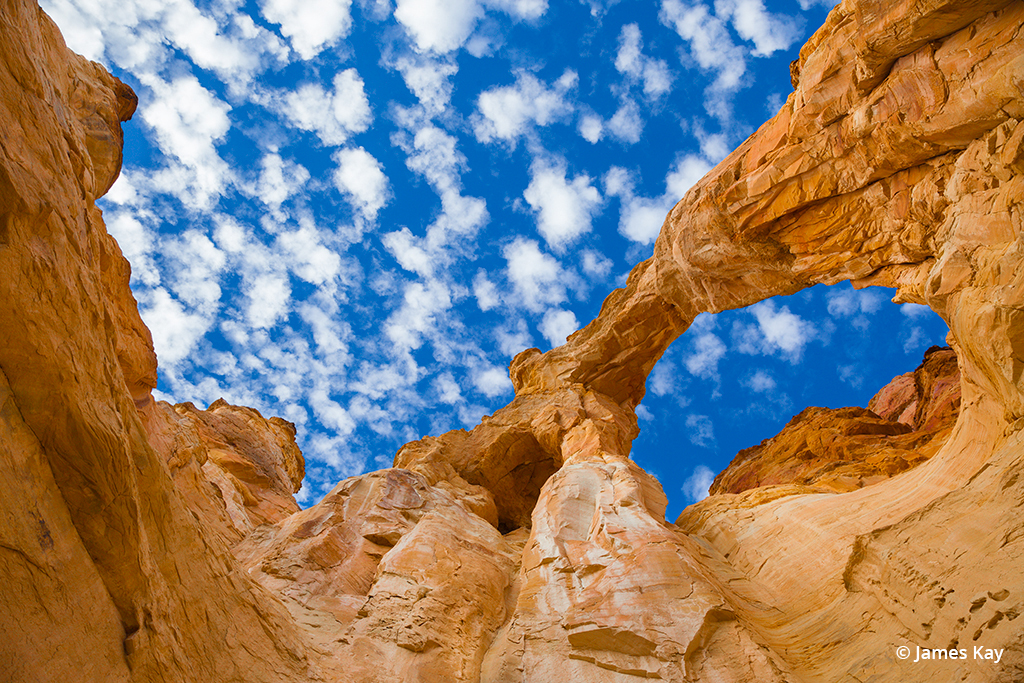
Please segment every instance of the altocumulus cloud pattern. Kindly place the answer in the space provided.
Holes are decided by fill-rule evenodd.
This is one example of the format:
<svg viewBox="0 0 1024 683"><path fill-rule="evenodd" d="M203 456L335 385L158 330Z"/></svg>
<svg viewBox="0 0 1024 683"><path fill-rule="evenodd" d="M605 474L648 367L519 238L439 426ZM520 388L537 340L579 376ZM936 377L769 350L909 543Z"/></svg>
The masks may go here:
<svg viewBox="0 0 1024 683"><path fill-rule="evenodd" d="M512 398L506 365L524 347L554 347L598 312L602 300L651 249L666 213L691 185L783 104L790 91L787 63L833 5L829 0L617 2L613 0L211 0L42 0L72 48L104 64L139 93L141 108L127 128L125 171L102 203L107 223L133 266L132 287L154 338L160 364L159 399L207 404L220 397L295 421L308 468L301 500L310 504L345 477L388 465L400 444L427 434L471 425ZM913 368L924 348L944 335L942 323L922 309L885 305L884 292L812 291L743 311L702 317L656 368L640 415L643 432L633 453L682 503L699 497L735 452L777 431L796 407L810 402L861 403L894 374Z"/></svg>

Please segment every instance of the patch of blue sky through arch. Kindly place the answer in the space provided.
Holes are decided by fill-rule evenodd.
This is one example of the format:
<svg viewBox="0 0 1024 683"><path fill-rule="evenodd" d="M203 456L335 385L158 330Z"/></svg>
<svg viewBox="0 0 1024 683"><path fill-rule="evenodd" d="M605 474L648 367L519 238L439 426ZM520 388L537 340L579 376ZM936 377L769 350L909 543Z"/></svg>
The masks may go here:
<svg viewBox="0 0 1024 683"><path fill-rule="evenodd" d="M777 110L790 91L788 64L834 3L825 1L552 0L43 0L72 48L104 64L139 93L141 107L126 129L124 173L102 204L107 224L133 265L132 287L154 338L160 363L159 398L207 404L220 397L295 421L308 465L301 502L313 503L343 477L390 465L395 450L408 440L474 424L512 399L506 365L524 347L550 348L597 314L603 299L650 250L665 214L686 189ZM679 480L697 465L716 462L704 453L680 454L664 446L676 438L651 425L636 456L665 479L669 498L682 500ZM672 411L678 400L669 391L644 401L648 412ZM715 434L725 409L711 401L701 412ZM808 318L821 314L792 304L793 312Z"/></svg>

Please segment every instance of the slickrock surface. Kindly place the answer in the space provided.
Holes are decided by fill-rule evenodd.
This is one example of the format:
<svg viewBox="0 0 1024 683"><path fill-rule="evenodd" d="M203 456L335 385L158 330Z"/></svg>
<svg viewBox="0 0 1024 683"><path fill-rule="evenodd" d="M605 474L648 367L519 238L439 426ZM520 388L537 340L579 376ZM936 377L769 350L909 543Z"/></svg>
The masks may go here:
<svg viewBox="0 0 1024 683"><path fill-rule="evenodd" d="M152 402L156 358L128 287L128 268L93 202L114 182L120 159L120 122L131 116L135 96L99 67L69 53L52 23L29 0L9 0L0 14L0 411L0 673L9 681L371 681L523 683L545 681L1019 681L1024 679L1024 390L1024 36L1024 3L1004 0L845 0L803 49L792 70L795 89L780 112L695 186L669 214L651 258L635 267L625 288L609 295L598 318L551 352L524 351L510 367L516 398L474 429L421 439L398 451L394 468L343 481L318 505L300 512L291 497L303 469L289 424L218 402L206 411ZM696 316L841 281L898 287L897 301L927 304L946 320L959 368L960 411L948 436L937 436L955 411L951 385L930 365L881 392L867 412L840 416L848 440L867 428L890 440L936 433L825 487L820 471L796 471L796 480L711 496L668 524L660 485L628 459L647 373ZM894 653L901 646L1003 649L1001 660L903 661ZM796 426L825 428L826 417L807 414ZM743 475L744 486L772 482Z"/></svg>
<svg viewBox="0 0 1024 683"><path fill-rule="evenodd" d="M883 480L917 465L931 457L948 438L954 426L960 407L959 371L954 352L948 348L931 347L917 370L895 378L872 398L867 409L854 407L835 409L811 407L796 415L779 434L738 453L728 468L718 475L710 488L710 494L738 493L758 487L791 484L810 486L822 491L849 491Z"/></svg>

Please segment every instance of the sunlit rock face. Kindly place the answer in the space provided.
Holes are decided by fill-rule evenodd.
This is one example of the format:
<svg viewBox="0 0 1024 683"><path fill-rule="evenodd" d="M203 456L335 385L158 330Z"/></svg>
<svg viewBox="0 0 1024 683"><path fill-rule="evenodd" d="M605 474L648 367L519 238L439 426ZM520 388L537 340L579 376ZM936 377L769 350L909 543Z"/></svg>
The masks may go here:
<svg viewBox="0 0 1024 683"><path fill-rule="evenodd" d="M868 408L851 407L836 409L809 407L794 417L779 434L740 452L727 469L718 475L710 488L710 494L735 494L761 487L797 484L828 492L850 491L886 479L920 464L936 453L952 432L960 407L959 371L954 351L948 348L933 347L927 351L921 365L914 371L895 378L872 398ZM800 490L790 487L787 492Z"/></svg>
<svg viewBox="0 0 1024 683"><path fill-rule="evenodd" d="M676 681L1020 681L1024 675L1024 532L1024 280L1021 203L1024 192L1024 3L844 1L803 49L792 70L795 90L777 115L699 182L669 214L653 253L605 303L598 318L556 350L522 352L509 368L517 398L476 427L407 444L389 469L342 481L321 503L301 512L292 497L304 469L288 423L218 401L206 410L152 402L156 367L150 338L128 288L128 268L93 204L118 174L122 121L133 113L134 95L99 67L69 53L51 22L30 1L11 0L0 23L0 325L0 512L0 671L12 681L479 681L486 682L671 680ZM959 372L959 412L947 352L882 390L866 411L796 417L794 429L845 430L867 453L882 453L884 440L907 440L878 466L829 479L813 466L779 482L733 469L737 492L712 495L669 524L661 486L628 458L646 377L665 349L699 315L843 280L898 288L897 301L927 304L947 321ZM965 650L965 657L914 663L915 648Z"/></svg>

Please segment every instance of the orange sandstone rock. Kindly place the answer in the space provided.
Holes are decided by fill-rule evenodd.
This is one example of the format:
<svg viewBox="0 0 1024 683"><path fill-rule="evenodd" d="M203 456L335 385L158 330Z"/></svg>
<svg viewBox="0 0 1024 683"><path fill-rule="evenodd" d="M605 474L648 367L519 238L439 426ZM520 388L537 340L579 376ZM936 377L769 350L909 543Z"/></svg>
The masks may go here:
<svg viewBox="0 0 1024 683"><path fill-rule="evenodd" d="M761 486L792 484L815 487L827 491L847 491L875 483L918 465L932 456L950 435L959 411L960 397L959 373L955 355L951 349L934 347L926 352L923 362L915 371L895 378L872 398L867 409L854 407L835 409L811 407L796 415L779 434L739 452L728 468L717 476L710 489L710 494L737 493Z"/></svg>
<svg viewBox="0 0 1024 683"><path fill-rule="evenodd" d="M667 217L651 258L635 267L625 288L609 294L598 318L551 352L521 352L509 369L517 397L475 428L422 439L399 450L394 468L343 481L321 503L299 512L290 497L302 469L286 425L222 403L205 411L151 402L156 360L128 288L127 267L93 203L118 173L120 121L131 114L135 100L117 79L67 51L51 22L28 0L11 0L0 23L0 323L6 334L0 341L0 572L0 671L13 681L431 681L752 681L1019 681L1023 667L1024 476L1024 220L1024 4L1007 0L844 1L805 46L791 72L796 88L780 112L691 189ZM875 468L822 489L789 482L709 496L669 524L660 485L628 459L647 373L697 315L841 280L898 287L897 301L927 304L947 321L960 373L960 408L949 436L885 453L858 431L883 431L883 439L920 438L956 414L953 384L932 365L893 386L873 403L886 419L850 412L833 442L865 454ZM897 645L1001 649L1001 661L905 662L894 657ZM807 413L794 430L821 436L829 419ZM895 456L910 461L935 447L927 461L883 479ZM786 475L820 485L827 474L813 463ZM780 445L784 463L806 451ZM763 483L755 470L743 486Z"/></svg>
<svg viewBox="0 0 1024 683"><path fill-rule="evenodd" d="M110 186L120 169L121 123L135 111L135 95L101 67L69 52L55 26L33 1L12 0L0 12L0 270L0 488L0 679L12 681L307 681L318 677L303 636L279 603L242 572L214 531L208 531L176 490L168 466L149 442L138 410L150 406L156 366L150 339L128 287L128 267L93 202Z"/></svg>

